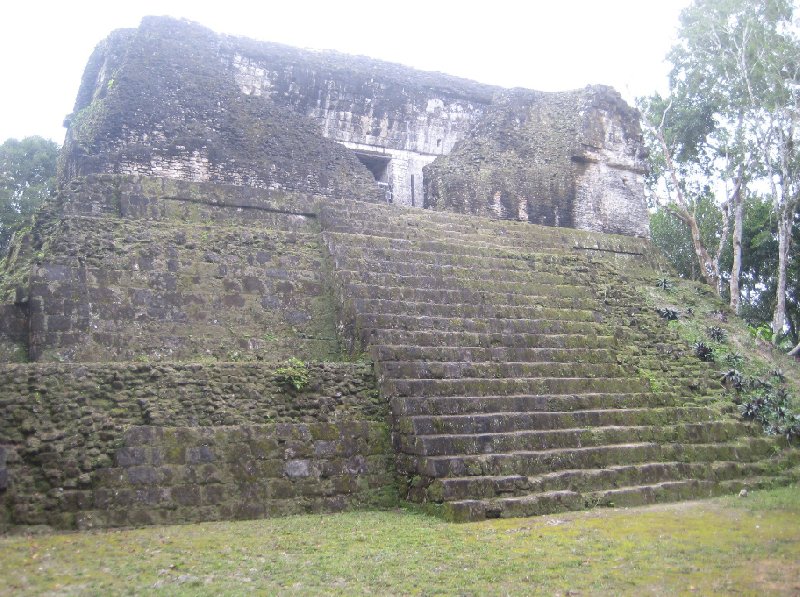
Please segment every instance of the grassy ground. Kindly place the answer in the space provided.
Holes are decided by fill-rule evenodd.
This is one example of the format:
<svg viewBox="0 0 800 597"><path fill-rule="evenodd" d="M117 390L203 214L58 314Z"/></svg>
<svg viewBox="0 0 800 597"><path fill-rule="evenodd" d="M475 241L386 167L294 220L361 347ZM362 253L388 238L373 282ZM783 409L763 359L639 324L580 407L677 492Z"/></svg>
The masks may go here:
<svg viewBox="0 0 800 597"><path fill-rule="evenodd" d="M635 509L597 510L528 519L497 520L456 526L412 511L360 512L322 516L303 516L269 520L202 524L80 534L0 537L0 595L49 594L98 594L233 595L248 592L267 594L450 594L473 595L535 594L558 595L690 595L800 595L800 486L735 497Z"/></svg>

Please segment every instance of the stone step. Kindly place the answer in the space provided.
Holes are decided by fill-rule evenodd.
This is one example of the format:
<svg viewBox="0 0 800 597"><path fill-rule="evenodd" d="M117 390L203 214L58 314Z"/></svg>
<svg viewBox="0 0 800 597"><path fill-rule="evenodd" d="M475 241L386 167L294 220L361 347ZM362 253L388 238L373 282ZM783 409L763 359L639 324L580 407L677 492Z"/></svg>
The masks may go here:
<svg viewBox="0 0 800 597"><path fill-rule="evenodd" d="M358 284L371 286L417 288L422 289L487 291L498 293L514 293L532 296L549 296L585 298L593 296L592 290L585 281L578 279L571 281L553 278L553 282L543 281L512 281L500 279L470 277L404 275L387 273L380 271L354 271L337 269L334 276L343 284Z"/></svg>
<svg viewBox="0 0 800 597"><path fill-rule="evenodd" d="M496 433L529 430L545 430L584 427L594 427L628 425L673 425L677 423L696 423L720 419L720 413L707 407L681 407L582 410L566 411L533 411L490 413L455 415L417 415L401 419L397 424L398 431L407 434L429 435L449 433L457 434Z"/></svg>
<svg viewBox="0 0 800 597"><path fill-rule="evenodd" d="M743 489L763 489L792 484L798 476L792 473L778 476L754 476L728 481L719 482L709 479L680 479L584 492L563 490L516 497L503 497L492 499L475 499L461 500L445 503L443 515L449 520L457 522L477 521L489 518L502 518L532 516L601 506L612 507L631 507L713 497L737 492Z"/></svg>
<svg viewBox="0 0 800 597"><path fill-rule="evenodd" d="M426 278L446 279L453 278L461 280L490 279L507 282L547 284L586 283L591 279L590 266L573 264L563 267L558 271L540 271L531 269L503 268L480 268L445 265L433 265L416 262L377 261L360 259L346 258L334 255L334 266L337 271L348 271L361 273L373 271L388 275L407 277L411 276Z"/></svg>
<svg viewBox="0 0 800 597"><path fill-rule="evenodd" d="M451 396L443 397L416 396L412 397L393 397L390 402L393 413L396 417L421 416L477 416L481 414L495 414L536 411L541 413L554 412L558 413L580 411L651 408L681 406L688 405L691 401L678 392L647 392L628 393L596 393L552 395L500 395L476 397Z"/></svg>
<svg viewBox="0 0 800 597"><path fill-rule="evenodd" d="M467 242L467 239L456 240L432 239L417 239L395 238L362 234L323 231L323 240L329 248L331 254L336 254L336 247L341 244L364 247L366 249L396 249L427 252L436 252L459 255L467 255L477 257L493 257L502 256L520 246L524 246L523 253L537 253L548 252L564 254L569 254L573 252L572 248L568 246L555 247L542 243L521 243L517 241L506 244L497 242L475 242Z"/></svg>
<svg viewBox="0 0 800 597"><path fill-rule="evenodd" d="M479 258L471 255L389 248L374 248L340 243L335 246L335 256L343 260L366 265L378 262L384 263L388 262L430 266L455 267L492 271L501 270L515 270L527 272L562 272L566 269L596 267L596 263L587 254L559 253L545 252L541 253L520 251L516 252L498 250L496 256L483 256Z"/></svg>
<svg viewBox="0 0 800 597"><path fill-rule="evenodd" d="M444 478L436 479L428 486L422 499L437 502L471 499L490 499L506 496L517 496L555 491L575 491L581 493L620 487L644 485L668 481L692 479L703 479L717 482L763 474L770 466L763 461L744 463L732 461L691 463L674 461L670 462L650 462L593 469L568 469L531 477L519 475Z"/></svg>
<svg viewBox="0 0 800 597"><path fill-rule="evenodd" d="M453 318L531 319L541 319L596 322L602 318L598 312L592 309L560 308L540 305L522 306L469 304L461 303L450 303L442 304L410 301L359 298L351 300L352 305L357 313L373 313Z"/></svg>
<svg viewBox="0 0 800 597"><path fill-rule="evenodd" d="M372 331L389 330L399 330L414 331L433 330L444 332L490 334L572 334L595 335L602 334L606 329L605 325L594 322L539 319L515 319L443 317L363 313L358 315L358 326L364 333L365 338L371 334L377 338L381 335Z"/></svg>
<svg viewBox="0 0 800 597"><path fill-rule="evenodd" d="M404 286L385 286L357 282L342 284L342 296L346 299L392 300L434 304L463 304L504 306L538 306L556 308L569 308L595 310L601 305L596 298L589 296L571 296L569 291L562 295L556 286L551 286L540 294L520 294L513 292L462 288L452 289L424 288L415 288Z"/></svg>
<svg viewBox="0 0 800 597"><path fill-rule="evenodd" d="M427 215L416 218L417 225L409 225L408 220L396 220L394 214L365 215L360 211L346 210L333 217L322 216L321 224L324 231L333 234L342 234L369 235L378 238L402 238L409 239L433 237L476 242L489 242L496 245L519 246L537 246L559 248L581 247L638 254L644 254L647 250L646 241L631 237L603 234L593 234L566 228L543 227L525 223L511 223L504 225L492 220L467 224L453 220L437 221L429 219Z"/></svg>
<svg viewBox="0 0 800 597"><path fill-rule="evenodd" d="M369 340L374 345L387 345L412 344L423 348L434 347L465 348L587 348L611 348L616 346L616 340L612 335L566 333L562 334L500 333L457 332L433 330L409 330L385 329Z"/></svg>
<svg viewBox="0 0 800 597"><path fill-rule="evenodd" d="M463 500L446 503L444 516L449 520L458 522L477 521L489 518L501 518L524 517L578 510L604 505L619 505L632 506L711 497L722 492L712 481L689 479L591 492L586 494L570 491L549 492L527 496L499 498L487 500Z"/></svg>
<svg viewBox="0 0 800 597"><path fill-rule="evenodd" d="M438 362L419 360L415 361L383 361L376 363L376 368L382 376L400 379L417 379L506 378L566 377L620 377L630 375L630 371L620 365L607 363L523 362Z"/></svg>
<svg viewBox="0 0 800 597"><path fill-rule="evenodd" d="M398 455L398 463L400 470L426 477L502 476L513 475L536 476L566 469L592 469L641 463L673 461L684 462L702 462L729 461L752 462L771 456L782 444L775 438L765 437L745 437L732 442L720 443L674 443L662 445L655 442L643 442L583 447L574 447L506 453L476 454L452 454L437 456Z"/></svg>
<svg viewBox="0 0 800 597"><path fill-rule="evenodd" d="M404 453L419 456L442 456L454 454L468 455L479 454L495 454L547 450L561 448L599 446L652 442L661 444L670 443L716 443L730 441L749 434L760 434L760 429L735 420L656 426L650 425L593 427L564 429L530 430L493 433L469 434L398 435L398 446Z"/></svg>
<svg viewBox="0 0 800 597"><path fill-rule="evenodd" d="M424 396L428 397L459 396L486 397L491 396L599 393L620 393L645 392L649 390L649 383L643 379L623 377L571 377L545 378L498 379L468 378L456 379L388 379L381 384L386 397L403 396Z"/></svg>
<svg viewBox="0 0 800 597"><path fill-rule="evenodd" d="M472 347L425 346L405 345L373 345L369 351L373 361L422 360L433 362L450 362L454 361L471 362L507 362L511 361L530 362L595 363L616 363L616 351L605 348L516 348L496 347L490 348Z"/></svg>

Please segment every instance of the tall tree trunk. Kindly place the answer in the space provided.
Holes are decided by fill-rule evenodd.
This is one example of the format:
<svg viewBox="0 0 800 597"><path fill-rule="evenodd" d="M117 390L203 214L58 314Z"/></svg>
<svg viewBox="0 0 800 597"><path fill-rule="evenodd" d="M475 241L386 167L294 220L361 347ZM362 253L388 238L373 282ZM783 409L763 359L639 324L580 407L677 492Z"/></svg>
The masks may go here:
<svg viewBox="0 0 800 597"><path fill-rule="evenodd" d="M740 279L742 263L743 212L744 208L743 193L738 190L733 197L734 226L732 239L733 259L729 284L730 294L730 307L738 316L740 309Z"/></svg>
<svg viewBox="0 0 800 597"><path fill-rule="evenodd" d="M778 240L779 244L778 253L778 270L776 296L776 304L772 322L773 342L776 342L785 325L786 317L786 275L790 244L791 240L791 220L792 210L786 201L780 211L778 223Z"/></svg>

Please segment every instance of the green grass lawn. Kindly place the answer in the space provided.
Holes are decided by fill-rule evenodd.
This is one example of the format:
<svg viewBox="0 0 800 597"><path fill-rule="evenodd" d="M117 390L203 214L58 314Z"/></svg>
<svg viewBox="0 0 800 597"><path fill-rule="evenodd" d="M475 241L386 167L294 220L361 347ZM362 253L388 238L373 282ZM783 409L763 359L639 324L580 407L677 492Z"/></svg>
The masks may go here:
<svg viewBox="0 0 800 597"><path fill-rule="evenodd" d="M362 512L100 532L0 537L0 594L97 594L234 595L252 592L267 594L448 594L471 595L540 594L553 595L715 595L800 595L800 490L797 486L736 497L634 509L604 510L456 525L412 511Z"/></svg>

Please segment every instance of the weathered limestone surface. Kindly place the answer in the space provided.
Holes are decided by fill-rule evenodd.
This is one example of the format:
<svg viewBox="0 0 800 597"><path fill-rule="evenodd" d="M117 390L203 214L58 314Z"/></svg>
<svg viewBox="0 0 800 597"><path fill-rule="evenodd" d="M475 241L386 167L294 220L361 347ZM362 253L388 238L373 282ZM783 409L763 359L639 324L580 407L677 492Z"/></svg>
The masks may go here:
<svg viewBox="0 0 800 597"><path fill-rule="evenodd" d="M425 207L542 224L645 237L649 236L646 207L642 199L644 187L644 158L637 114L610 88L596 86L573 92L547 93L516 90L503 94L448 156L439 159L425 168Z"/></svg>

